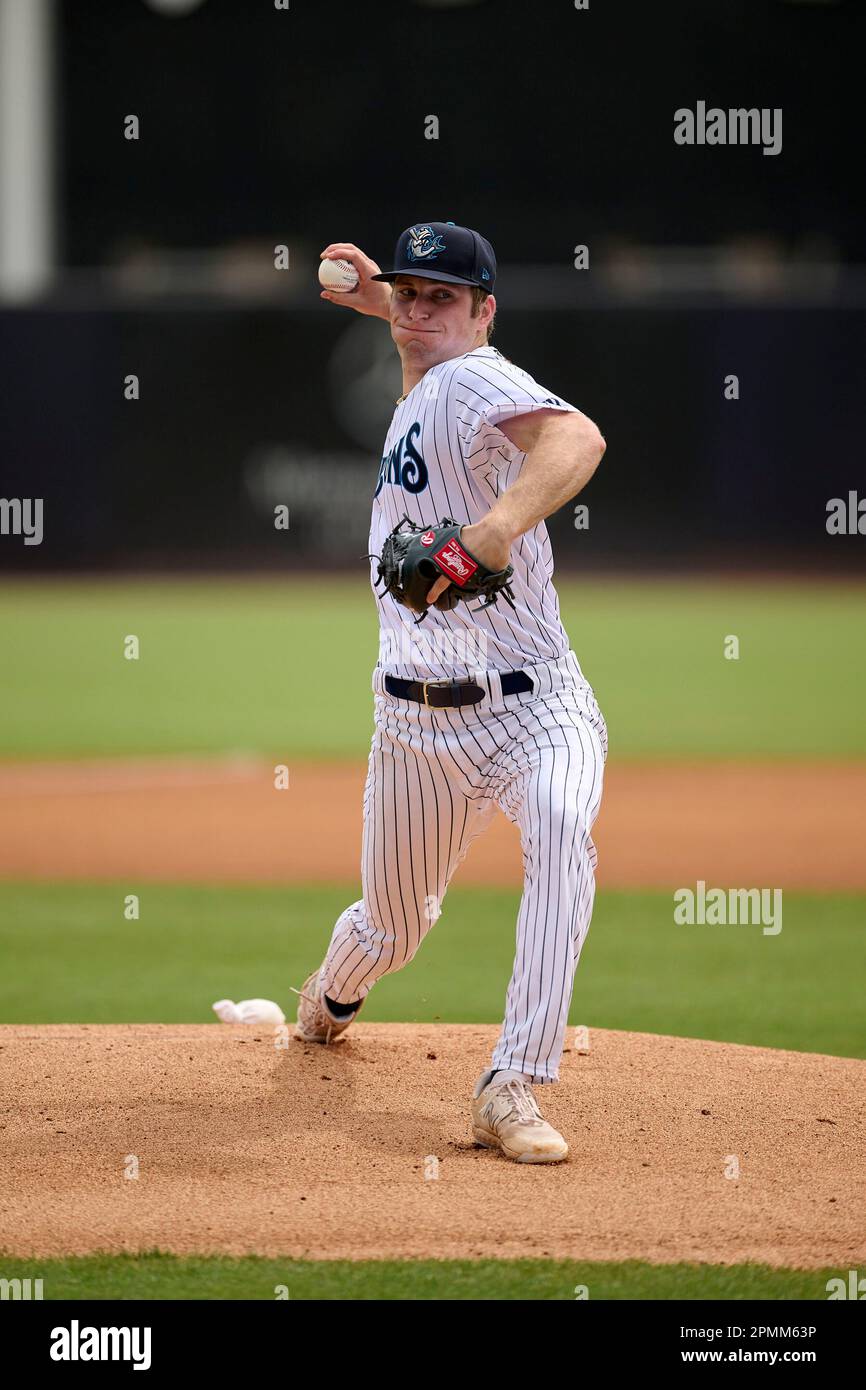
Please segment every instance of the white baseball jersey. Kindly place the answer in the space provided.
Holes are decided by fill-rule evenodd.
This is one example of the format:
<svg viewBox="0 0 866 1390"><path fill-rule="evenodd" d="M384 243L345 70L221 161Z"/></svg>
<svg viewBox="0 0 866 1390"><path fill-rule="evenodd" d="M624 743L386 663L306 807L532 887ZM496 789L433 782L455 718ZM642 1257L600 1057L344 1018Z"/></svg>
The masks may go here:
<svg viewBox="0 0 866 1390"><path fill-rule="evenodd" d="M429 369L396 409L386 439L375 490L369 545L371 556L380 554L384 541L404 515L424 526L438 524L444 515L469 524L480 521L519 474L525 455L497 427L501 421L540 409L575 410L490 346L486 345ZM480 669L516 670L529 663L559 660L569 651L569 642L560 619L559 600L552 581L553 555L548 532L543 520L513 543L510 556L515 611L502 596L495 605L479 612L480 597L446 612L431 607L423 621L387 593L377 593L380 627L379 667L397 676L413 679L467 678ZM373 561L370 574L375 588L376 565Z"/></svg>
<svg viewBox="0 0 866 1390"><path fill-rule="evenodd" d="M351 1005L363 999L379 978L408 964L438 916L449 882L473 842L500 808L520 829L526 877L517 923L517 944L502 1030L493 1053L492 1068L519 1072L540 1085L557 1080L574 974L592 914L596 853L591 834L601 799L607 736L604 720L560 622L548 529L540 522L511 549L516 613L502 601L479 613L476 601L443 613L431 607L423 622L385 593L377 596L383 641L373 679L375 722L365 789L361 897L339 916L319 978L323 991L336 1004ZM375 493L369 551L375 555L404 514L425 527L447 515L469 524L480 520L519 473L524 456L497 427L504 419L543 408L574 410L487 345L430 369L398 407L389 430ZM425 680L474 677L484 695L478 704L437 709L389 693L386 675ZM519 668L530 678L531 690L503 692L501 673Z"/></svg>

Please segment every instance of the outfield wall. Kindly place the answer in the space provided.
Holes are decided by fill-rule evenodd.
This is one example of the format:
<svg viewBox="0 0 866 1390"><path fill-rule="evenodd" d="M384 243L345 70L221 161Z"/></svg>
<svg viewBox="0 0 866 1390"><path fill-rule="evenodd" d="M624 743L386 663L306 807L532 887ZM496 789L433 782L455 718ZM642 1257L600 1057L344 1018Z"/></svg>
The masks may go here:
<svg viewBox="0 0 866 1390"><path fill-rule="evenodd" d="M0 358L4 399L0 422L3 497L44 498L44 539L26 548L18 535L0 535L0 567L28 572L62 568L156 565L302 567L359 563L381 447L401 378L386 326L315 302L311 308L131 307L85 311L49 307L0 313ZM565 569L641 563L676 568L694 562L738 566L807 564L818 569L863 571L866 543L859 535L827 535L827 502L847 496L863 475L860 421L866 366L866 308L796 307L614 307L510 312L503 292L495 344L552 390L596 418L608 440L608 454L584 498L589 507L589 529L576 529L571 505L551 521L558 565ZM274 528L274 506L289 507L289 531ZM739 399L726 399L726 377L738 377Z"/></svg>

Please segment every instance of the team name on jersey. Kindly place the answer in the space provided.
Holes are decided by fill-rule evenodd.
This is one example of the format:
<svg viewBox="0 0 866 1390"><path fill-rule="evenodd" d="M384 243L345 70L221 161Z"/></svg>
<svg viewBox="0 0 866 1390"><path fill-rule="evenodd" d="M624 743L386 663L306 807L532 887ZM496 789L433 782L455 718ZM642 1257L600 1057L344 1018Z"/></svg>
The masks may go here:
<svg viewBox="0 0 866 1390"><path fill-rule="evenodd" d="M399 486L413 494L419 493L427 487L429 475L427 466L415 443L421 432L421 423L416 421L381 460L378 475L374 498L378 496L385 483Z"/></svg>

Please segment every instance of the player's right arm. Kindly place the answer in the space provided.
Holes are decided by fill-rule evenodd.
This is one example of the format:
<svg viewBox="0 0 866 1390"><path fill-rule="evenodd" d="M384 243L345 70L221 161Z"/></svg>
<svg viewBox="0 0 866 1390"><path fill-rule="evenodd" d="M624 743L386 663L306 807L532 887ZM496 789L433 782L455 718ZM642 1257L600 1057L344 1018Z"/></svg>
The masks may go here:
<svg viewBox="0 0 866 1390"><path fill-rule="evenodd" d="M320 255L320 259L343 259L349 261L359 273L359 282L352 291L339 293L323 289L320 297L333 303L354 309L360 313L389 320L390 315L391 289L388 283L374 281L370 278L380 272L380 267L352 243L333 243L325 248Z"/></svg>

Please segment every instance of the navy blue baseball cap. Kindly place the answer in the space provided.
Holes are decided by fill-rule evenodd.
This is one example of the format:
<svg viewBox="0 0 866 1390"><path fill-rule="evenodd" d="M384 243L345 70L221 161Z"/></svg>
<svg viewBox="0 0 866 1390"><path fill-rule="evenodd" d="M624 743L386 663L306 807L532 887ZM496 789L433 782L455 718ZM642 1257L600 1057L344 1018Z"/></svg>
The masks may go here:
<svg viewBox="0 0 866 1390"><path fill-rule="evenodd" d="M415 223L402 233L396 245L393 269L373 276L373 280L390 282L402 274L459 284L476 285L493 292L496 275L496 259L490 242L473 230L447 222Z"/></svg>

